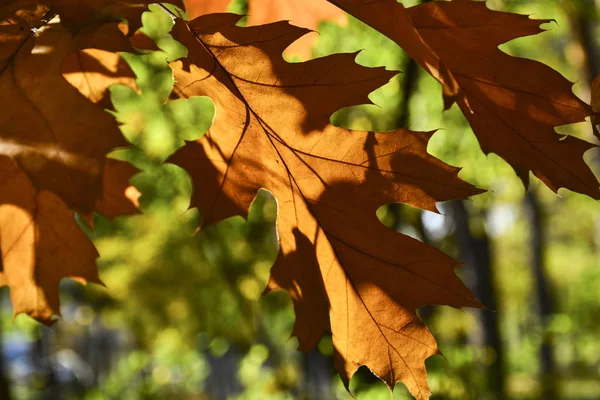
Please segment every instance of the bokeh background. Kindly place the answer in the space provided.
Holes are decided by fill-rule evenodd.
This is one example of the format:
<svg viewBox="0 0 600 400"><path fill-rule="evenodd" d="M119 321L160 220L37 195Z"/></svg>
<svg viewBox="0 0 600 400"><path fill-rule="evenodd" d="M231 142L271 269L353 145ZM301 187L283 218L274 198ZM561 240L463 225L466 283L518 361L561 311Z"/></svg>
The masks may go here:
<svg viewBox="0 0 600 400"><path fill-rule="evenodd" d="M107 288L62 281L62 321L48 329L21 315L13 321L7 288L0 290L0 399L67 399L195 399L351 399L333 369L331 337L324 337L314 351L306 354L295 351L297 340L289 337L294 320L291 302L284 292L260 297L278 250L275 231L276 202L265 190L254 201L248 220L234 217L193 235L202 215L188 208L192 186L185 172L164 162L184 141L199 138L211 124L215 109L208 98L167 101L174 81L165 61L182 55L186 50L168 36L172 19L155 5L144 16L144 29L163 51L141 56L123 55L137 73L140 93L124 87L111 87L115 114L133 148L114 152L113 157L129 160L143 171L131 181L141 191L141 215L109 221L97 215L95 232L81 224L102 254L97 263ZM556 195L534 178L527 192L509 166L497 156L484 157L468 124L456 106L443 114L439 84L416 66L392 41L350 17L346 26L323 22L312 57L361 50L356 61L367 66L382 66L403 72L370 96L376 106L359 106L340 110L331 117L334 124L355 129L386 131L405 125L415 130L438 130L429 146L430 153L451 164L463 167L460 177L489 191L468 201L441 203L442 216L401 205L380 207L377 215L386 226L426 242L465 262L458 272L482 303L496 311L426 307L418 311L438 340L445 357L436 356L427 360L433 399L566 399L571 400L600 399L600 204L590 198L561 189ZM545 25L547 32L530 38L521 38L500 47L509 54L544 61L576 83L573 90L589 102L591 81L600 71L600 0L488 0L490 8L557 20ZM350 384L357 399L390 399L390 391L363 367ZM594 142L590 122L557 129ZM592 149L585 159L596 172L600 172L600 152ZM393 399L410 399L402 384L397 384ZM247 6L244 0L235 0L229 9L243 13Z"/></svg>

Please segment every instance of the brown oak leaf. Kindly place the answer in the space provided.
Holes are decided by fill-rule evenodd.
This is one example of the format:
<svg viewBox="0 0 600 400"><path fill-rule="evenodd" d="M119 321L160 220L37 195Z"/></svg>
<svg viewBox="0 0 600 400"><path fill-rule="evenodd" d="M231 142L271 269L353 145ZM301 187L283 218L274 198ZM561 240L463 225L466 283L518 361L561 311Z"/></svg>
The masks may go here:
<svg viewBox="0 0 600 400"><path fill-rule="evenodd" d="M406 9L394 0L329 0L384 34L401 46L418 62L434 68L426 68L434 77L441 66L447 68L459 91L457 101L479 140L482 150L487 154L493 151L509 163L523 182L528 187L530 170L550 188L555 191L562 187L600 199L600 185L592 172L583 159L583 154L595 145L571 136L562 137L553 130L556 126L583 121L592 113L591 108L572 93L572 84L557 72L540 62L511 56L499 50L497 46L516 38L536 34L543 30L539 26L549 20L532 20L528 16L489 10L483 2L468 0L430 2ZM420 46L425 55L431 50L442 62L438 65L422 57L414 48ZM406 31L415 28L419 39L412 40Z"/></svg>
<svg viewBox="0 0 600 400"><path fill-rule="evenodd" d="M0 184L3 188L0 200L0 247L2 251L2 275L0 285L9 285L15 314L25 312L44 323L52 323L52 315L59 315L58 283L64 276L83 281L98 282L95 266L96 250L75 223L74 210L86 216L98 209L112 217L135 211L134 202L126 196L127 181L137 171L123 162L105 159L108 152L126 144L113 117L84 97L62 77L61 70L64 58L77 49L78 39L69 31L53 23L35 33L30 29L38 26L49 10L38 7L24 19L22 9L0 23L0 90L3 95L0 99L0 154L1 161Z"/></svg>
<svg viewBox="0 0 600 400"><path fill-rule="evenodd" d="M0 115L0 140L2 144L2 154L9 156L26 172L36 187L54 192L73 208L86 212L92 211L102 192L101 179L105 156L110 150L127 144L121 134L113 117L83 97L61 76L61 65L64 58L75 50L73 36L63 28L53 27L36 38L27 30L17 36L5 32L9 29L16 30L19 26L0 26L0 41L2 52L0 56L0 89L4 95L0 98L0 106L3 111ZM4 52L5 49L14 49L14 52Z"/></svg>
<svg viewBox="0 0 600 400"><path fill-rule="evenodd" d="M60 198L50 191L37 189L22 169L12 160L4 155L0 155L0 249L1 253L0 286L9 285L11 300L15 315L25 313L45 324L54 323L54 316L60 316L59 297L59 284L62 279L67 277L84 284L88 282L102 284L98 276L95 260L99 255L91 242L76 224L73 211ZM126 198L126 191L129 186L128 181L138 171L129 164L115 160L108 159L105 168L105 194L97 205L97 211L110 218L137 212L133 201Z"/></svg>
<svg viewBox="0 0 600 400"><path fill-rule="evenodd" d="M376 210L383 204L400 202L436 212L436 202L463 198L482 192L458 178L458 170L429 155L425 149L432 134L402 129L385 133L347 130L330 125L329 118L333 112L344 107L368 102L368 94L388 81L395 73L379 68L365 68L354 63L355 54L339 54L302 63L289 64L280 56L283 49L308 31L283 22L248 28L236 27L240 16L229 14L211 14L187 23L177 20L172 35L189 49L189 57L172 63L176 81L175 92L185 98L198 95L209 96L216 105L215 123L203 138L189 143L169 160L187 170L198 189L193 196L191 205L200 208L205 223L213 223L233 215L246 215L260 187L269 190L278 201L277 231L281 247L267 290L284 289L292 296L297 317L293 334L298 337L302 351L313 348L325 331L331 330L336 354L336 366L346 384L361 365L366 365L391 387L401 380L419 400L429 396L424 359L439 352L435 340L416 313L416 309L426 304L444 304L456 307L479 305L455 274L454 269L459 263L434 248L386 228L376 218Z"/></svg>
<svg viewBox="0 0 600 400"><path fill-rule="evenodd" d="M25 313L38 320L48 324L54 322L53 315L60 315L59 306L59 283L62 278L69 277L82 283L90 282L101 283L97 275L95 260L98 255L93 245L75 222L73 211L55 194L46 190L39 190L15 161L4 155L0 155L0 248L2 256L2 269L0 273L0 286L9 285L11 300L15 314Z"/></svg>

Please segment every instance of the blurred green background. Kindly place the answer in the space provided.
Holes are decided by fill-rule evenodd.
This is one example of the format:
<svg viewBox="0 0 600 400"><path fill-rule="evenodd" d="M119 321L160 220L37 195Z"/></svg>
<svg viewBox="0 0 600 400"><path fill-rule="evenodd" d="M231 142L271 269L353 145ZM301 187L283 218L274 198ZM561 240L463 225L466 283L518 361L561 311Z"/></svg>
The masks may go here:
<svg viewBox="0 0 600 400"><path fill-rule="evenodd" d="M297 340L290 338L294 317L291 302L284 292L260 297L278 250L275 229L277 205L268 192L262 190L254 202L248 220L234 217L193 235L202 215L188 208L192 187L186 172L163 161L186 141L200 137L210 126L215 110L208 98L167 101L174 82L165 60L185 55L185 49L168 35L172 19L155 5L144 16L144 29L163 51L142 55L124 55L138 76L139 94L125 87L111 87L115 114L133 148L114 152L113 157L128 160L143 171L131 181L141 191L141 215L109 221L97 215L95 232L82 225L93 239L101 255L97 266L108 289L62 282L62 321L49 329L21 315L12 322L7 288L0 291L1 386L9 390L9 399L308 399L351 399L333 369L331 338L324 337L312 353L296 352ZM441 203L442 216L400 205L383 206L377 214L385 225L426 242L467 263L458 272L482 303L496 311L424 307L419 312L435 335L446 358L437 355L427 361L433 399L600 399L600 207L595 200L561 189L558 196L534 178L527 193L510 167L496 155L484 157L468 124L456 106L443 114L440 85L415 65L392 41L350 17L346 27L323 22L313 56L361 50L357 63L404 71L370 96L377 106L359 106L340 110L331 117L334 124L355 129L386 131L405 125L414 130L438 130L429 146L430 153L451 164L463 167L460 177L489 191L468 201ZM574 91L589 102L591 81L600 71L600 41L599 6L594 0L489 0L488 7L556 20L544 34L511 42L500 47L508 53L545 62L576 83ZM389 390L363 367L350 384L357 399L390 399ZM589 122L557 129L594 142ZM600 170L600 152L591 150L585 159L598 174ZM402 384L397 384L393 399L410 399ZM229 9L243 13L247 8L244 0L236 0Z"/></svg>

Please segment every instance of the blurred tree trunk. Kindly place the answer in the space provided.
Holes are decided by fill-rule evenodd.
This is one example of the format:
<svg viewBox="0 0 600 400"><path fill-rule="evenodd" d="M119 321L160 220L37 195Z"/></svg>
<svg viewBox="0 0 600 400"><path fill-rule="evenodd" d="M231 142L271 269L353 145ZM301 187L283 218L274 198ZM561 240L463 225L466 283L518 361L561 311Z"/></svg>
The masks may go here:
<svg viewBox="0 0 600 400"><path fill-rule="evenodd" d="M479 348L484 349L485 360L484 364L487 378L487 388L496 400L506 399L506 375L504 367L504 353L500 333L499 321L495 280L492 268L492 247L485 228L484 215L481 211L476 215L469 215L464 201L454 201L449 203L452 217L454 221L456 239L459 252L459 259L467 263L463 269L465 282L473 291L477 299L492 310L473 309L479 324L478 333L472 338Z"/></svg>
<svg viewBox="0 0 600 400"><path fill-rule="evenodd" d="M331 368L332 360L321 353L318 348L316 348L307 353L303 353L302 361L304 376L304 380L302 392L302 397L297 397L308 400L331 399L335 397L334 395L332 382L334 377Z"/></svg>
<svg viewBox="0 0 600 400"><path fill-rule="evenodd" d="M0 399L5 400L9 400L11 399L9 382L5 374L4 363L4 352L1 350L3 342L2 339L2 329L0 326ZM0 263L0 271L2 270L1 267L1 260Z"/></svg>
<svg viewBox="0 0 600 400"><path fill-rule="evenodd" d="M399 90L402 97L402 102L398 114L397 126L401 128L406 127L410 121L410 114L409 109L410 99L416 90L419 77L419 66L414 60L406 56L406 60L404 64L404 70L403 72Z"/></svg>
<svg viewBox="0 0 600 400"><path fill-rule="evenodd" d="M38 400L51 400L63 398L61 383L58 378L54 363L54 359L51 348L51 328L43 326L38 326L38 337L34 342L32 358L34 364L37 370L41 372L43 381L43 385L38 393Z"/></svg>
<svg viewBox="0 0 600 400"><path fill-rule="evenodd" d="M553 334L547 329L555 312L554 299L552 295L551 285L546 273L545 250L547 245L546 232L547 228L545 215L533 188L526 195L525 200L530 231L531 265L533 269L535 282L539 315L543 331L540 353L540 361L542 389L542 400L553 400L559 398L556 365L554 357Z"/></svg>
<svg viewBox="0 0 600 400"><path fill-rule="evenodd" d="M600 13L598 9L599 0L584 0L577 2L563 0L563 6L567 12L576 39L583 55L584 59L583 67L585 71L585 80L588 86L587 89L591 96L591 83L596 76L600 75L600 52L598 48L598 42L594 33L595 29L598 24L598 18ZM596 151L591 166L597 174L600 173L600 153ZM595 243L597 252L600 253L600 218L596 222L596 238Z"/></svg>
<svg viewBox="0 0 600 400"><path fill-rule="evenodd" d="M596 2L593 0L567 1L563 0L563 6L567 12L573 32L584 57L583 67L586 79L585 80L589 86L594 78L600 73L600 53L598 52L594 29L597 23L598 12Z"/></svg>
<svg viewBox="0 0 600 400"><path fill-rule="evenodd" d="M2 350L3 341L2 338L2 329L0 325L0 399L4 399L9 400L11 399L8 379L6 377L4 367L4 353ZM3 270L2 258L0 255L0 272L4 271Z"/></svg>

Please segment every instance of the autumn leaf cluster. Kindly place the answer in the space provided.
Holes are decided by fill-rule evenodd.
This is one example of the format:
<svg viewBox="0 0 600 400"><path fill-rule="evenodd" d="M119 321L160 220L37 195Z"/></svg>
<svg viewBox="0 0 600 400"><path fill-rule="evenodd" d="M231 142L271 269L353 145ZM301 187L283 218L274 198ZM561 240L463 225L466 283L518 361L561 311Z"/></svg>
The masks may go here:
<svg viewBox="0 0 600 400"><path fill-rule="evenodd" d="M582 121L593 114L592 108L573 95L570 82L543 63L506 55L497 46L513 39L541 32L540 25L548 21L488 9L483 1L461 0L430 2L407 9L395 0L310 0L301 6L290 0L250 1L249 27L239 27L240 15L223 13L229 1L171 0L161 7L175 20L171 36L187 48L187 57L169 62L176 82L170 99L209 96L217 114L209 131L197 141L188 142L167 161L186 169L196 188L191 203L201 211L204 226L235 215L245 216L259 189L268 189L278 201L277 231L281 249L265 291L286 290L293 300L296 318L293 334L298 338L301 350L312 350L324 333L332 332L336 367L346 385L359 367L365 365L391 387L401 380L418 400L429 397L424 359L439 352L435 339L415 312L421 305L480 306L454 272L459 262L421 242L388 229L378 221L375 211L382 205L397 202L436 212L436 202L465 198L483 192L458 178L458 169L426 153L433 132L414 132L402 127L391 132L353 131L331 125L330 115L341 108L368 103L368 94L389 81L397 72L360 66L354 62L355 54L338 54L294 64L283 59L284 49L306 57L310 42L300 41L322 18L343 22L348 13L389 37L441 84L446 109L456 102L469 122L485 154L494 152L509 163L526 186L531 172L555 192L562 187L599 199L600 185L582 157L594 145L578 138L556 134L556 126ZM74 213L92 225L94 212L111 218L135 213L139 193L127 182L138 171L127 163L105 157L114 149L131 145L122 136L114 116L104 110L112 108L108 87L118 83L136 89L134 75L119 54L152 51L157 47L140 31L142 14L151 2L139 0L0 0L0 239L1 257L0 284L9 286L15 313L26 313L42 322L51 323L59 313L58 283L66 277L82 282L100 283L95 263L97 251L75 222ZM280 20L294 18L303 28Z"/></svg>

